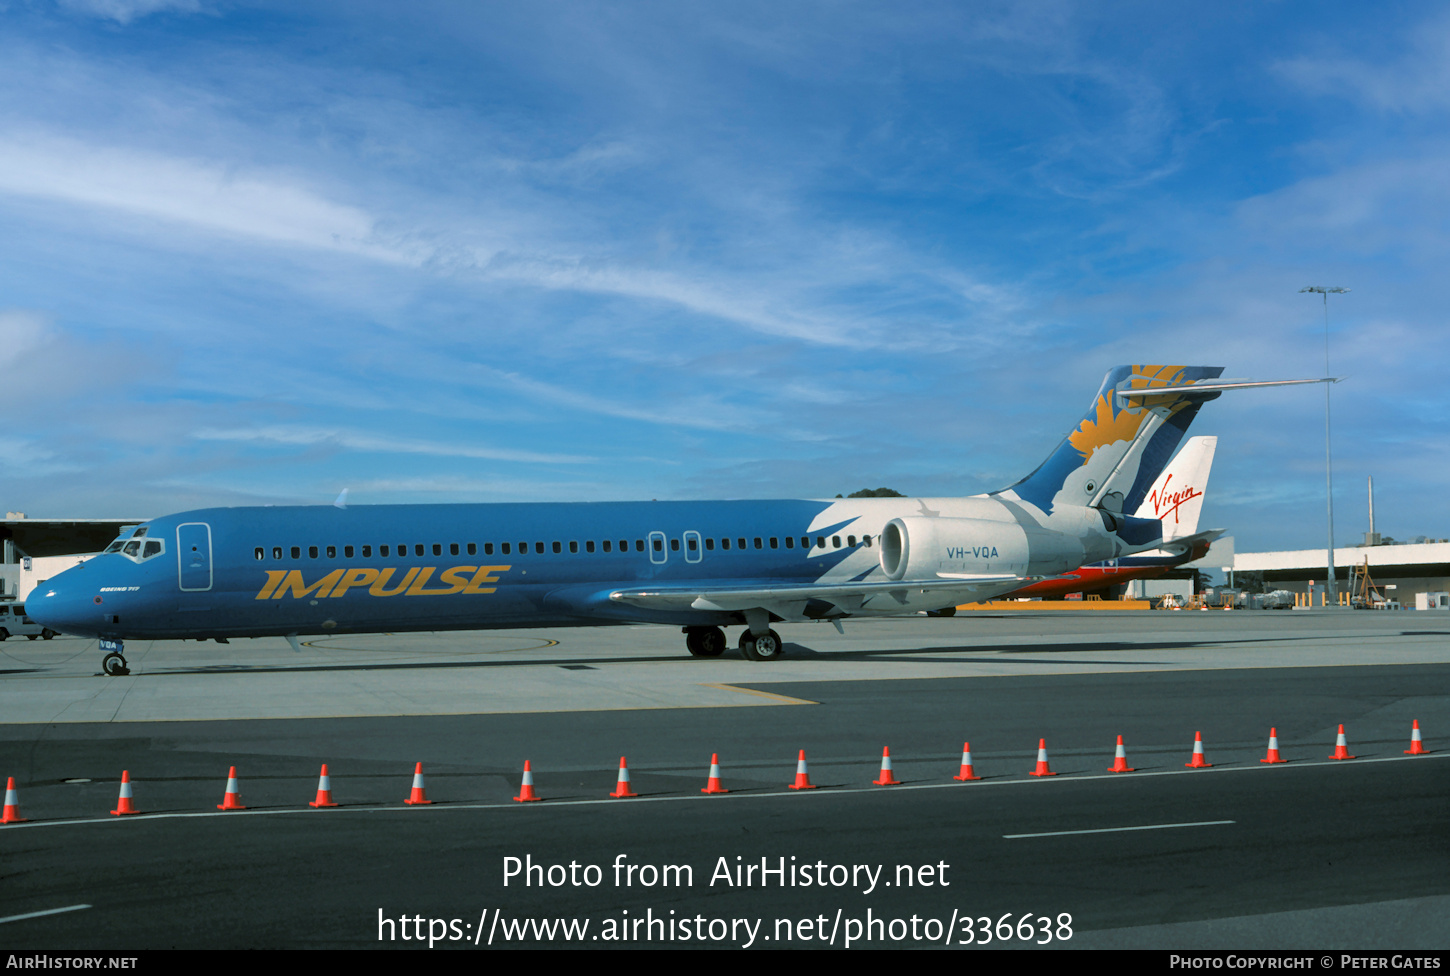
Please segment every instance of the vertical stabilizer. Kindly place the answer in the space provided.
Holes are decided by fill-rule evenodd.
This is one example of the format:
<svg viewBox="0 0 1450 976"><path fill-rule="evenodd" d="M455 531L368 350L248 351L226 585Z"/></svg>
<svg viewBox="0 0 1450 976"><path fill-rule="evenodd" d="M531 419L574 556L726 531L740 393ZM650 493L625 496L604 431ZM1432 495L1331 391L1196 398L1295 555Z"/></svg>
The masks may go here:
<svg viewBox="0 0 1450 976"><path fill-rule="evenodd" d="M1126 365L1110 369L1084 418L1045 462L1027 478L998 494L1027 501L1050 515L1059 506L1096 506L1115 513L1134 512L1142 505L1150 489L1181 442L1188 427L1203 403L1220 395L1217 391L1182 392L1131 402L1117 395L1122 391L1156 389L1213 380L1221 375L1223 367L1140 365Z"/></svg>
<svg viewBox="0 0 1450 976"><path fill-rule="evenodd" d="M1196 534L1217 440L1214 436L1191 437L1150 488L1142 504L1134 514L1139 518L1161 520L1164 541Z"/></svg>

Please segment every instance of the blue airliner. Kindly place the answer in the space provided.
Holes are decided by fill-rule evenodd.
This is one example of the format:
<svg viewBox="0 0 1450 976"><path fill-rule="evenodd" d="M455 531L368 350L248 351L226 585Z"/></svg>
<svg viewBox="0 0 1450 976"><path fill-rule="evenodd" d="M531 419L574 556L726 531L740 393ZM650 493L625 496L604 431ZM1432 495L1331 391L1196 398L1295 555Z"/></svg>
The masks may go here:
<svg viewBox="0 0 1450 976"><path fill-rule="evenodd" d="M1160 547L1162 523L1133 516L1204 402L1231 388L1320 381L1218 381L1222 367L1122 366L1109 370L1085 417L1039 468L1009 489L968 498L871 498L812 500L344 506L213 508L157 518L130 530L99 555L42 583L26 602L30 616L55 631L101 639L104 672L125 675L124 639L216 639L280 635L297 647L301 635L450 630L647 622L682 626L690 653L711 658L726 651L725 626L744 625L738 648L750 660L774 660L784 647L771 623L936 611L997 596L1080 566Z"/></svg>

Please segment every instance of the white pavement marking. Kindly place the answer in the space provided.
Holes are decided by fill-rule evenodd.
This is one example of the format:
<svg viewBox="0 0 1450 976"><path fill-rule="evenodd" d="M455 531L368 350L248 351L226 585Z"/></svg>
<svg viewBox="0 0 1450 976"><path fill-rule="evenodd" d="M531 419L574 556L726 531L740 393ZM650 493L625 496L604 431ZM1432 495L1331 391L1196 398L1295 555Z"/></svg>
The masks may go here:
<svg viewBox="0 0 1450 976"><path fill-rule="evenodd" d="M92 908L90 904L78 904L59 908L0 918L0 924L19 921Z"/></svg>
<svg viewBox="0 0 1450 976"><path fill-rule="evenodd" d="M1003 835L1003 839L1016 839L1061 836L1164 829L1233 824L1237 821L1227 820L1214 821L1149 825L1047 832L1020 834Z"/></svg>

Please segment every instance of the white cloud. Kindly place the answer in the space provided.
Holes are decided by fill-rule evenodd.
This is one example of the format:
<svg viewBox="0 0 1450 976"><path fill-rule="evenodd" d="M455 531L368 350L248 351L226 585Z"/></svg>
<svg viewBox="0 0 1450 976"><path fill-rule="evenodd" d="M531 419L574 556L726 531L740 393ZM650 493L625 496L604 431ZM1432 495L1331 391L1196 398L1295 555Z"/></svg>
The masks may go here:
<svg viewBox="0 0 1450 976"><path fill-rule="evenodd" d="M199 0L58 0L59 6L80 13L112 20L124 25L135 19L141 18L165 10L192 13L202 10Z"/></svg>
<svg viewBox="0 0 1450 976"><path fill-rule="evenodd" d="M332 429L282 426L270 426L258 428L232 429L204 428L196 431L191 435L198 440L248 442L306 446L333 446L350 450L383 453L399 453L532 463L578 464L592 462L593 458L575 455L552 454L440 443L433 441L407 440Z"/></svg>
<svg viewBox="0 0 1450 976"><path fill-rule="evenodd" d="M13 131L0 134L0 192L102 208L196 227L209 231L291 245L348 252L393 263L416 264L423 258L419 252L380 238L375 217L358 208L333 202L303 186L207 160L185 159L142 150L94 144L71 138L32 131Z"/></svg>

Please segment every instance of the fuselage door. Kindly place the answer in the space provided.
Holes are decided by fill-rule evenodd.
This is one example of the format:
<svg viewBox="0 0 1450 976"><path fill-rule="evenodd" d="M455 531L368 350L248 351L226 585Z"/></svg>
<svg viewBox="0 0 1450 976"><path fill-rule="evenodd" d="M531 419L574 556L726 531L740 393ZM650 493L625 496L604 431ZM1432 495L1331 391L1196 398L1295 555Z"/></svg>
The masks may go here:
<svg viewBox="0 0 1450 976"><path fill-rule="evenodd" d="M179 567L179 585L181 590L190 592L207 591L212 588L212 564L210 526L206 523L195 522L182 524L177 527L177 543Z"/></svg>
<svg viewBox="0 0 1450 976"><path fill-rule="evenodd" d="M667 561L668 555L666 537L664 533L660 531L649 532L649 553L652 564L663 564Z"/></svg>
<svg viewBox="0 0 1450 976"><path fill-rule="evenodd" d="M702 544L700 535L698 531L691 530L683 533L684 547L684 556L687 563L699 563L702 559Z"/></svg>

